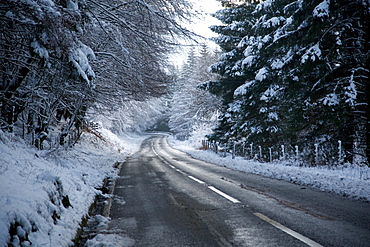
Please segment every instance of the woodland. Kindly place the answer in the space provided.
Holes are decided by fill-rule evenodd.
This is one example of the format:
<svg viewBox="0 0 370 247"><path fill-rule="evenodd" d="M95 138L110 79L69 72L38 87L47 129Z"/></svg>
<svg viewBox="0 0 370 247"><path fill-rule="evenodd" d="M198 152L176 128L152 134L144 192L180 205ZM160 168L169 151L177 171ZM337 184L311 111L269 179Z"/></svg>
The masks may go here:
<svg viewBox="0 0 370 247"><path fill-rule="evenodd" d="M223 23L210 28L219 35L215 40L223 52L216 63L210 67L210 71L219 75L219 79L203 83L202 87L212 93L221 97L223 102L219 124L213 134L209 136L210 140L231 145L238 145L239 149L246 147L255 147L257 158L268 161L268 153L275 156L294 157L304 164L315 165L336 165L348 162L361 165L368 165L370 153L370 120L369 43L369 0L315 0L311 1L297 0L275 0L251 1L222 1L224 8L213 15Z"/></svg>
<svg viewBox="0 0 370 247"><path fill-rule="evenodd" d="M83 131L94 129L97 121L110 122L110 128L115 132L145 130L160 119L165 119L171 132L179 139L187 139L196 133L204 133L213 145L234 146L239 150L250 147L250 157L266 160L269 152L277 156L297 157L303 163L313 165L334 165L347 162L368 166L370 153L369 66L369 0L264 0L220 0L222 8L213 15L223 23L209 27L219 35L213 40L221 47L215 50L199 43L194 45L181 68L169 65L169 55L185 40L194 40L194 34L182 25L193 18L194 12L191 2L184 0L131 0L3 0L0 5L0 126L2 131L13 132L40 149L74 145ZM255 154L252 147L258 147L261 151Z"/></svg>

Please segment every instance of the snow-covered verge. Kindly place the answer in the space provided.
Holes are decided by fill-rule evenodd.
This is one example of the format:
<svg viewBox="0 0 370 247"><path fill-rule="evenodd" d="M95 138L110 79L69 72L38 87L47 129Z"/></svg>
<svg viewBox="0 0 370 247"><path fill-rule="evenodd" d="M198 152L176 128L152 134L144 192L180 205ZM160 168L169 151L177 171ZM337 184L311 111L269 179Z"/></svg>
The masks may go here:
<svg viewBox="0 0 370 247"><path fill-rule="evenodd" d="M117 171L112 167L116 161L124 161L127 155L138 150L140 143L146 136L132 136L118 137L106 130L101 130L102 136L110 141L109 145L89 133L84 133L79 141L73 148L54 150L37 150L27 145L17 136L0 131L0 246L72 246L77 231L82 218L86 216L89 208L97 194L102 192L96 188L101 187L104 177L117 177Z"/></svg>
<svg viewBox="0 0 370 247"><path fill-rule="evenodd" d="M302 167L286 161L277 161L270 163L263 163L253 160L247 160L241 157L237 157L233 160L230 154L225 158L209 150L198 150L201 146L199 139L187 141L177 141L173 137L169 137L169 142L173 147L189 154L195 158L203 160L208 162L244 172L287 181L313 188L323 191L336 193L345 196L363 200L370 201L370 167L361 167L350 164L334 167Z"/></svg>

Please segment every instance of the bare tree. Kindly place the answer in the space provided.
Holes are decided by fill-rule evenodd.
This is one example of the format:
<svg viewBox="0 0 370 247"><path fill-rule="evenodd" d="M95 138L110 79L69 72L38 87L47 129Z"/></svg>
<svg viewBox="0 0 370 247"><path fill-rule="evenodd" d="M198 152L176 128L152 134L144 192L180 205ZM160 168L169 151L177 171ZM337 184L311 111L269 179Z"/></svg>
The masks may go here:
<svg viewBox="0 0 370 247"><path fill-rule="evenodd" d="M89 12L91 22L82 38L95 52L97 58L93 65L97 78L96 93L106 96L100 98L106 100L108 96L109 101L100 102L99 106L114 106L118 101L135 100L141 100L161 95L165 92L166 85L169 79L164 70L166 63L168 51L177 44L176 37L183 35L190 37L191 33L177 23L182 19L189 18L189 13L190 6L187 1L172 1L168 0L158 1L115 1L106 0L102 1L88 1L91 6Z"/></svg>
<svg viewBox="0 0 370 247"><path fill-rule="evenodd" d="M0 5L0 79L0 125L3 130L13 131L15 127L34 144L41 148L44 140L50 139L52 128L59 136L59 143L64 144L68 135L77 135L85 119L85 111L93 106L97 109L117 108L128 100L141 100L158 96L164 93L168 78L164 70L167 51L175 44L178 34L189 38L192 34L177 23L188 17L190 6L186 0L172 1L168 0L154 1L150 0L116 1L106 0L98 1L94 0L42 1L35 0L25 1L3 0Z"/></svg>

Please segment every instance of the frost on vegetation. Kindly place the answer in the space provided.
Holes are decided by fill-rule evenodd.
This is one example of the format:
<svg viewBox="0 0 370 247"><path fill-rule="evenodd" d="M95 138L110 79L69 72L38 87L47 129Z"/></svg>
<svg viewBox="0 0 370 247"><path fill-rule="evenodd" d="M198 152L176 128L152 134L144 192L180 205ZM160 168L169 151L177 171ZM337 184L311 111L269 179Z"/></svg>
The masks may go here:
<svg viewBox="0 0 370 247"><path fill-rule="evenodd" d="M67 9L75 11L78 11L78 2L77 2L70 0L67 2Z"/></svg>
<svg viewBox="0 0 370 247"><path fill-rule="evenodd" d="M269 110L268 109L267 107L261 107L259 113L265 113Z"/></svg>
<svg viewBox="0 0 370 247"><path fill-rule="evenodd" d="M247 57L242 61L242 65L248 68L252 66L255 60L256 56L251 55Z"/></svg>
<svg viewBox="0 0 370 247"><path fill-rule="evenodd" d="M275 112L272 112L268 113L268 119L273 120L278 120L279 118L277 113Z"/></svg>
<svg viewBox="0 0 370 247"><path fill-rule="evenodd" d="M323 104L325 105L332 106L339 105L339 100L338 96L334 93L330 93L332 94L328 94L325 98L322 99Z"/></svg>
<svg viewBox="0 0 370 247"><path fill-rule="evenodd" d="M252 53L253 55L254 49L255 48L251 45L249 45L244 51L243 53L245 57L247 57L251 55Z"/></svg>
<svg viewBox="0 0 370 247"><path fill-rule="evenodd" d="M277 96L278 92L282 89L277 85L273 85L271 86L264 92L260 98L261 101L265 101L267 102L272 99L272 98Z"/></svg>
<svg viewBox="0 0 370 247"><path fill-rule="evenodd" d="M242 70L241 72L242 61L237 61L234 66L233 66L231 70L233 71L236 76L242 76L243 74Z"/></svg>
<svg viewBox="0 0 370 247"><path fill-rule="evenodd" d="M70 59L74 66L77 70L78 74L87 82L90 84L90 82L95 76L95 74L91 67L89 63L89 59L91 60L95 59L95 55L91 48L81 43L79 47L71 54Z"/></svg>
<svg viewBox="0 0 370 247"><path fill-rule="evenodd" d="M322 2L314 8L313 12L313 16L316 17L322 17L329 16L329 10L330 0L325 0Z"/></svg>
<svg viewBox="0 0 370 247"><path fill-rule="evenodd" d="M242 32L245 30L242 25L244 24L241 22L234 22L228 26L228 30L229 29L233 31Z"/></svg>
<svg viewBox="0 0 370 247"><path fill-rule="evenodd" d="M225 53L220 56L219 61L226 61L231 60L234 56L235 58L235 54L236 52L237 51L233 50L229 52L227 52Z"/></svg>
<svg viewBox="0 0 370 247"><path fill-rule="evenodd" d="M357 93L356 86L353 80L353 75L351 76L350 85L346 87L345 88L345 95L347 96L346 103L347 103L352 106L355 105L357 96Z"/></svg>
<svg viewBox="0 0 370 247"><path fill-rule="evenodd" d="M306 50L305 54L303 55L301 59L301 63L304 63L308 61L308 60L315 61L317 59L321 59L321 54L322 54L321 50L319 46L319 43L318 43Z"/></svg>
<svg viewBox="0 0 370 247"><path fill-rule="evenodd" d="M264 43L268 43L266 42L270 41L271 37L270 35L266 35L262 38L262 42Z"/></svg>
<svg viewBox="0 0 370 247"><path fill-rule="evenodd" d="M260 81L262 81L267 78L268 72L267 68L263 67L265 68L261 68L257 73L255 77L255 80Z"/></svg>
<svg viewBox="0 0 370 247"><path fill-rule="evenodd" d="M242 106L241 101L237 101L230 103L228 106L228 112L233 112L235 113L240 112L241 106L241 104Z"/></svg>
<svg viewBox="0 0 370 247"><path fill-rule="evenodd" d="M246 36L242 38L239 42L237 46L237 48L241 48L240 49L246 46L250 43L249 40L249 36Z"/></svg>
<svg viewBox="0 0 370 247"><path fill-rule="evenodd" d="M274 27L279 25L285 21L285 18L283 17L272 17L272 18L268 20L263 23L263 27L267 28Z"/></svg>
<svg viewBox="0 0 370 247"><path fill-rule="evenodd" d="M256 7L255 11L253 12L254 14L265 9L269 8L275 0L264 0L266 1L262 1L260 4L259 3Z"/></svg>
<svg viewBox="0 0 370 247"><path fill-rule="evenodd" d="M31 47L32 47L34 52L39 55L39 57L46 59L50 58L49 57L49 54L46 48L40 44L36 39L35 41L31 42Z"/></svg>
<svg viewBox="0 0 370 247"><path fill-rule="evenodd" d="M255 83L254 79L253 81L249 81L242 85L237 88L234 92L234 97L245 95L247 92L249 87L250 87Z"/></svg>
<svg viewBox="0 0 370 247"><path fill-rule="evenodd" d="M280 58L276 58L272 61L270 66L271 66L272 69L280 69L286 64L291 61L293 57L293 52L291 48L286 55L284 57Z"/></svg>

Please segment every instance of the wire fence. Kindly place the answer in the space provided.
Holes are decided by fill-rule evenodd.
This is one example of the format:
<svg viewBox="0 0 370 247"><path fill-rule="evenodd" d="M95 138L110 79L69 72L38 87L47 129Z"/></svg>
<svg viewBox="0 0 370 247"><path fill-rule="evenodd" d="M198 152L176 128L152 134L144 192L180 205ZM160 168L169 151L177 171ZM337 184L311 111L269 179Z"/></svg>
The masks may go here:
<svg viewBox="0 0 370 247"><path fill-rule="evenodd" d="M354 163L362 164L366 164L366 157L360 153L356 153L345 151L343 145L342 141L338 140L337 142L337 146L329 148L321 144L317 143L312 146L299 147L298 145L292 146L291 145L267 146L256 145L252 143L243 142L243 143L231 141L232 142L223 143L207 140L202 140L202 149L211 150L223 157L230 156L230 154L233 160L236 156L251 160L255 160L263 162L288 161L300 166L336 165L342 165L350 160Z"/></svg>

